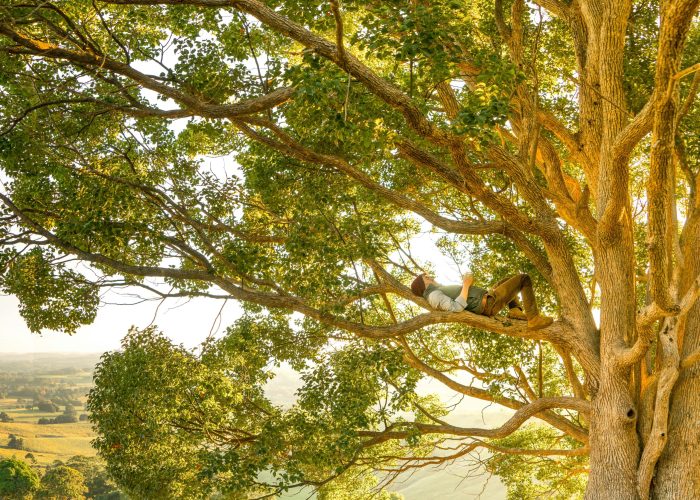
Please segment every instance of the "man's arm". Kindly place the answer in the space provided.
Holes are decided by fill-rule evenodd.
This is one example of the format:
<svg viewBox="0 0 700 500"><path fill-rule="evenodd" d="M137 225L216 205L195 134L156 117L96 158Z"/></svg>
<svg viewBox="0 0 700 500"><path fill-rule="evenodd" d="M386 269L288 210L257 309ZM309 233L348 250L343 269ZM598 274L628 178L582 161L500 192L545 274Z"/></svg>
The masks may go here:
<svg viewBox="0 0 700 500"><path fill-rule="evenodd" d="M474 281L474 277L472 273L467 273L463 275L463 286L459 298L464 298L465 308L467 301L469 288L470 288Z"/></svg>
<svg viewBox="0 0 700 500"><path fill-rule="evenodd" d="M463 286L459 296L454 300L439 290L433 291L428 297L428 301L431 307L437 310L456 312L462 311L466 308L469 289L474 280L473 275L469 274L465 274L463 281Z"/></svg>

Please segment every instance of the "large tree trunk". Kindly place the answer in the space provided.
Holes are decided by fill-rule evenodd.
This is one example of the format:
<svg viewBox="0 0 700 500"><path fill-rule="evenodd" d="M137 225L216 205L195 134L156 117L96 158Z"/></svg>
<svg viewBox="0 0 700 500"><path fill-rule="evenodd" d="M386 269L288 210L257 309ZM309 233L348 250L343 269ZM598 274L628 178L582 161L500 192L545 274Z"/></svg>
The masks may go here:
<svg viewBox="0 0 700 500"><path fill-rule="evenodd" d="M601 377L599 389L593 400L593 408L589 433L591 450L589 483L586 492L586 499L637 499L637 469L639 458L639 445L635 427L637 414L630 389L629 373L619 367L614 355L616 345L631 335L634 330L634 306L630 299L633 295L633 281L629 269L631 259L624 249L629 247L630 242L628 233L625 230L613 248L602 250L600 266L602 301L604 305L601 310Z"/></svg>
<svg viewBox="0 0 700 500"><path fill-rule="evenodd" d="M621 376L603 368L607 375L601 381L601 387L593 403L590 432L590 442L591 448L589 481L586 492L586 499L637 499L637 469L639 454L639 447L635 429L636 415L629 392L629 387L621 381Z"/></svg>
<svg viewBox="0 0 700 500"><path fill-rule="evenodd" d="M598 230L598 254L596 258L596 273L599 277L601 291L600 344L601 365L600 386L592 401L593 409L589 434L591 450L589 483L586 492L586 499L614 498L635 500L637 496L637 467L639 459L639 445L635 428L637 415L630 389L629 371L620 367L616 356L620 347L631 341L634 335L636 316L631 206L628 194L629 174L613 156L613 143L626 122L624 92L622 88L624 33L631 6L629 2L610 4L587 2L583 11L587 23L590 43L589 58L605 58L605 64L598 64L598 71L601 93L610 99L594 104L600 111L602 129L597 200L597 212L600 220Z"/></svg>

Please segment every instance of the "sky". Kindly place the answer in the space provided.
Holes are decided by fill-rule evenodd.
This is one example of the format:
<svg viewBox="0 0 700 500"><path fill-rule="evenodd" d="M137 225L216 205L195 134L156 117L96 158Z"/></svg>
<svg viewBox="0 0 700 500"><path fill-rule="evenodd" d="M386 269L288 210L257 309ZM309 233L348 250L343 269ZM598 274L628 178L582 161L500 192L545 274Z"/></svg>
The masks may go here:
<svg viewBox="0 0 700 500"><path fill-rule="evenodd" d="M0 353L95 352L102 352L119 349L121 340L132 326L143 328L153 323L166 333L174 342L183 344L188 347L195 347L211 334L221 335L227 325L231 324L240 314L241 308L234 302L200 298L187 301L180 299L172 299L163 303L159 307L160 301L151 301L135 305L102 305L93 324L84 326L78 329L77 333L71 336L61 332L47 331L37 334L30 332L19 312L19 303L15 297L4 295L0 297ZM218 319L220 309L222 316Z"/></svg>

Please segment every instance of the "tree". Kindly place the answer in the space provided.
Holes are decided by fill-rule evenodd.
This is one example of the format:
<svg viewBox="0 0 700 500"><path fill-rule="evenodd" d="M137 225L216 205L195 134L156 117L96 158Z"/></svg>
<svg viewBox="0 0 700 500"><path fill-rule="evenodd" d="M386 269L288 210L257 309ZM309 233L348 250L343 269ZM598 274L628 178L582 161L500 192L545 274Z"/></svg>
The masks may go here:
<svg viewBox="0 0 700 500"><path fill-rule="evenodd" d="M69 405L66 405L64 413L60 415L53 419L53 423L73 423L78 422L78 417L77 413L73 407Z"/></svg>
<svg viewBox="0 0 700 500"><path fill-rule="evenodd" d="M39 478L36 472L31 469L29 465L22 461L14 458L11 458L0 461L0 496L3 498L21 500L27 498L31 498L32 493L38 489L39 485Z"/></svg>
<svg viewBox="0 0 700 500"><path fill-rule="evenodd" d="M113 481L108 477L103 463L94 457L78 456L80 455L69 458L65 465L78 471L84 476L87 489L86 498L121 498Z"/></svg>
<svg viewBox="0 0 700 500"><path fill-rule="evenodd" d="M13 418L9 416L6 412L0 412L0 422L7 423L12 422L15 420Z"/></svg>
<svg viewBox="0 0 700 500"><path fill-rule="evenodd" d="M77 0L67 4L12 2L2 12L0 164L7 181L1 191L2 290L17 296L29 328L71 331L93 320L104 287L138 287L146 298L199 297L244 302L245 314L221 340L206 342L198 355L171 344L153 328L129 333L122 352L104 356L89 405L99 436L96 443L112 475L129 495L151 498L284 489L296 484L320 486L367 470L383 470L389 480L404 471L465 457L478 448L490 451L486 466L503 477L513 496L537 496L554 488L576 496L585 483L588 498L691 498L700 496L700 455L693 453L700 433L693 417L700 402L700 241L698 65L698 0L639 2L628 0L496 0L447 0L406 2L209 0ZM411 254L410 245L422 231L432 231L442 252L472 266L483 283L517 271L528 272L557 321L546 329L530 331L522 322L431 310L404 285L428 266L429 256ZM449 407L415 389L422 378L433 378L461 395L513 409L512 419L499 428L465 428L449 420ZM304 384L292 409L274 407L262 393L271 366L285 361L302 372ZM229 155L240 167L210 168L208 157Z"/></svg>
<svg viewBox="0 0 700 500"><path fill-rule="evenodd" d="M59 407L54 403L50 401L39 401L36 406L37 406L38 410L42 412L54 413L59 411Z"/></svg>
<svg viewBox="0 0 700 500"><path fill-rule="evenodd" d="M21 450L25 449L24 444L24 439L21 437L17 436L14 434L9 434L8 437L8 445L7 443L8 448L14 449Z"/></svg>
<svg viewBox="0 0 700 500"><path fill-rule="evenodd" d="M41 480L41 487L37 494L38 498L57 500L65 500L84 499L88 489L85 484L85 478L80 472L70 467L62 465L58 465L48 469L46 473Z"/></svg>

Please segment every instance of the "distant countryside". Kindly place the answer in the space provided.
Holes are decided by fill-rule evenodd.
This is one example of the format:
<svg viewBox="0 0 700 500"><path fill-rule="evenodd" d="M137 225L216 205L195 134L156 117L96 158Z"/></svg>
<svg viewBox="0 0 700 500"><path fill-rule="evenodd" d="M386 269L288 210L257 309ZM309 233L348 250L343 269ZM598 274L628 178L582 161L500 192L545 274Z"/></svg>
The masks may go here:
<svg viewBox="0 0 700 500"><path fill-rule="evenodd" d="M12 492L4 478L17 476L18 461L28 465L28 478L34 472L39 483L34 489L37 498L85 498L113 499L126 498L107 477L103 467L90 443L94 435L85 407L88 392L92 384L92 372L99 355L24 355L0 356L0 498L21 498L21 491ZM6 461L15 458L14 462Z"/></svg>

